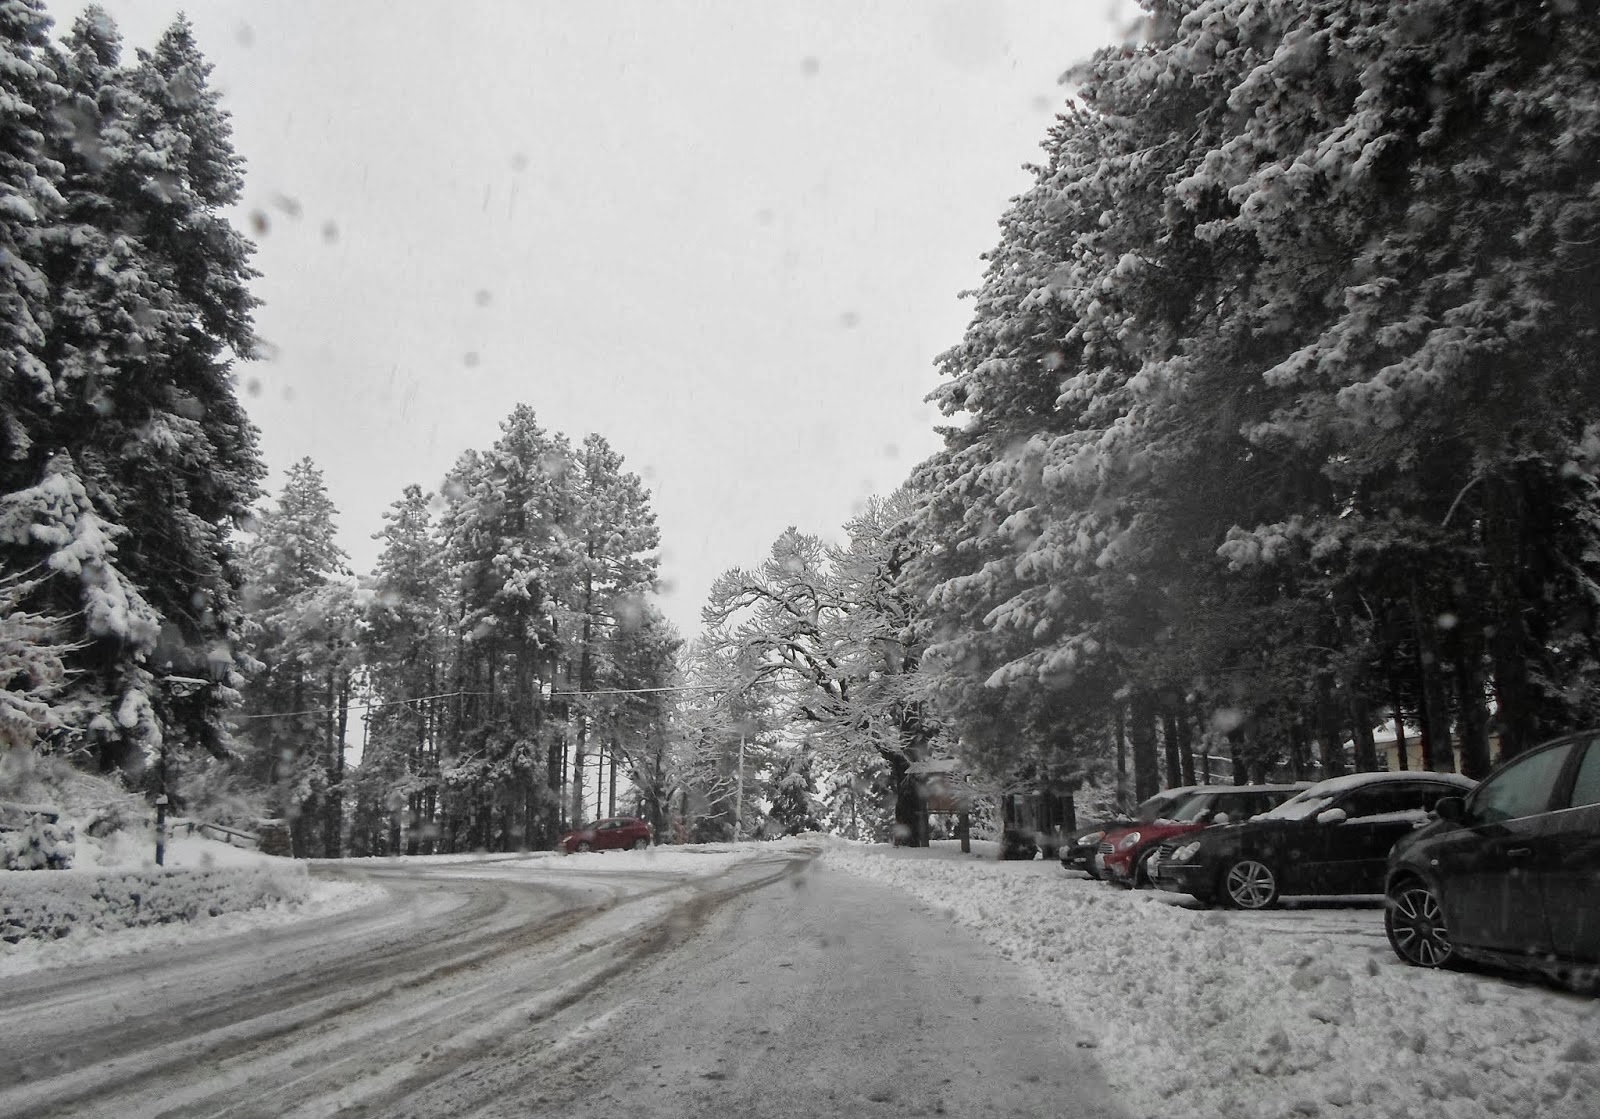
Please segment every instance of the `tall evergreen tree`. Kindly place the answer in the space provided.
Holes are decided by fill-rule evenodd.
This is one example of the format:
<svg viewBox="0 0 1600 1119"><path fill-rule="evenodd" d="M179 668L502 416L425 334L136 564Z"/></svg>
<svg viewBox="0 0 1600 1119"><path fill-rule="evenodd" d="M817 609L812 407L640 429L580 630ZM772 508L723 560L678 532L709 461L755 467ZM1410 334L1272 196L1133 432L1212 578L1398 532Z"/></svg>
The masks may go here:
<svg viewBox="0 0 1600 1119"><path fill-rule="evenodd" d="M1420 714L1435 764L1453 765L1446 743L1458 732L1473 772L1487 764L1486 682L1493 679L1505 752L1593 708L1591 468L1597 385L1573 350L1593 346L1593 308L1574 296L1596 264L1592 191L1598 133L1584 94L1595 83L1597 25L1583 7L1479 0L1461 5L1151 0L1145 40L1102 52L1078 73L1080 102L1056 123L1034 185L1009 211L965 341L945 357L940 404L963 423L918 478L925 500L916 578L930 593L938 639L927 661L958 718L996 709L1077 712L1127 702L1142 786L1154 781L1154 713L1193 696L1246 741L1246 764L1311 764L1304 744L1318 740L1321 772L1337 772L1347 734L1370 765L1371 695L1401 693Z"/></svg>
<svg viewBox="0 0 1600 1119"><path fill-rule="evenodd" d="M307 457L292 465L277 503L257 515L255 537L246 553L249 575L244 597L251 621L250 652L259 665L245 692L256 777L273 790L276 807L290 821L297 855L338 852L344 740L360 633L344 554L336 542L336 511L314 462Z"/></svg>
<svg viewBox="0 0 1600 1119"><path fill-rule="evenodd" d="M13 342L4 365L5 429L0 436L0 493L22 494L55 478L82 496L119 544L105 559L154 612L157 632L152 642L80 641L68 660L81 683L59 740L67 749L94 750L104 766L134 766L155 743L180 750L194 744L221 756L228 748L222 714L237 698L237 573L227 537L254 500L262 470L252 429L237 400L229 362L251 351L248 248L221 211L237 198L240 178L225 115L206 84L208 68L182 21L166 34L156 52L131 69L120 66L117 32L104 11L88 9L59 51L43 49L39 8L14 2L5 6L8 80L29 80L5 113L12 162L5 172L7 250L0 300L25 289L35 307L10 306L3 317ZM79 593L59 579L39 589L66 615ZM7 554L21 568L41 558L37 541ZM115 714L131 705L151 714L131 723Z"/></svg>

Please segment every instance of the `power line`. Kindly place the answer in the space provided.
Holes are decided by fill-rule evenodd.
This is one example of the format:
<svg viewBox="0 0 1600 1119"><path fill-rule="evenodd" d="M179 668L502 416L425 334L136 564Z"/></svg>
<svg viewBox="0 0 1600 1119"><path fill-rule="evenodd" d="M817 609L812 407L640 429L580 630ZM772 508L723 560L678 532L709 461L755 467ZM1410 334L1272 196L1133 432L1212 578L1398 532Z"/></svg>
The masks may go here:
<svg viewBox="0 0 1600 1119"><path fill-rule="evenodd" d="M493 694L486 692L464 691L448 692L397 700L345 705L344 710L369 710L392 706L401 706L428 700L461 696L487 696ZM337 707L321 707L288 712L276 712L238 716L239 721L330 713L341 709Z"/></svg>
<svg viewBox="0 0 1600 1119"><path fill-rule="evenodd" d="M600 689L585 691L552 691L551 696L576 696L649 694L671 692L704 691L721 691L728 690L725 685L685 685L664 687L628 689Z"/></svg>
<svg viewBox="0 0 1600 1119"><path fill-rule="evenodd" d="M679 686L631 689L607 689L586 691L551 691L551 697L652 694L676 692L725 691L727 687L720 685ZM347 704L343 711L372 710L393 706L402 706L435 699L471 696L482 697L495 695L489 692L458 690L397 700ZM331 706L286 712L275 712L235 716L237 721L246 721L333 713L341 708Z"/></svg>

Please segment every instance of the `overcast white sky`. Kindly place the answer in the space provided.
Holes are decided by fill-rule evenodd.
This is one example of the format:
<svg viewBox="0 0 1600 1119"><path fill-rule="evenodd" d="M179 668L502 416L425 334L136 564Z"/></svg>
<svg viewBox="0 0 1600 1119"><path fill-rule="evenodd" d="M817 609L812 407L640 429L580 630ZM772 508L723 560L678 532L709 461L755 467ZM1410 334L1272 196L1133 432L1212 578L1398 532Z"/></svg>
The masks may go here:
<svg viewBox="0 0 1600 1119"><path fill-rule="evenodd" d="M933 358L960 338L971 308L957 293L977 283L999 219L1064 96L1057 75L1121 32L1133 13L1115 0L1036 2L518 2L193 0L186 7L235 123L235 144L250 168L242 225L258 214L259 331L276 356L239 370L277 490L287 464L309 454L323 470L355 569L370 569L384 512L410 481L433 491L462 450L490 446L515 403L530 403L547 429L604 435L651 488L663 538L663 609L691 637L710 581L725 567L756 563L787 524L833 537L867 495L892 491L936 445ZM170 0L105 0L131 49L152 44L180 6ZM82 5L51 3L64 28Z"/></svg>

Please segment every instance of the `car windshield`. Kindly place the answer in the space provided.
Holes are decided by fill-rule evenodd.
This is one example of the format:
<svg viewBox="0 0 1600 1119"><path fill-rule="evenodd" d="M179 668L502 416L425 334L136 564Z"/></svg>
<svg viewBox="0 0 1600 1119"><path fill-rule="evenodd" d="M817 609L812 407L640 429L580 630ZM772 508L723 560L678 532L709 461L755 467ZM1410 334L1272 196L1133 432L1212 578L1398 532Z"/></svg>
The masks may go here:
<svg viewBox="0 0 1600 1119"><path fill-rule="evenodd" d="M1148 823L1168 815L1170 811L1192 797L1194 793L1187 791L1167 791L1152 797L1141 803L1133 817L1135 822Z"/></svg>
<svg viewBox="0 0 1600 1119"><path fill-rule="evenodd" d="M1200 793L1183 799L1163 815L1167 818L1177 823L1188 823L1195 822L1208 815L1216 804L1216 795Z"/></svg>
<svg viewBox="0 0 1600 1119"><path fill-rule="evenodd" d="M1412 821L1217 829L1201 847L1260 845L1176 888L1159 873L1166 839L1267 802L1256 786L1331 773L1487 772L1535 748L1535 728L1600 722L1595 646L1600 549L1600 0L300 0L0 0L0 1009L0 1116L958 1115L1335 1116L1567 1114L1600 1097L1595 1021L1494 979L1372 969L1394 907L1260 914L1354 862L1380 876L1390 850L1312 851ZM1513 925L1531 960L1600 925L1560 899L1598 894L1583 847L1546 884L1497 870L1473 896L1526 903L1514 922L1412 889L1410 912L1433 946ZM1513 826L1574 793L1577 754L1529 788L1490 788L1483 820ZM1300 793L1267 817L1309 820L1338 800L1348 783Z"/></svg>
<svg viewBox="0 0 1600 1119"><path fill-rule="evenodd" d="M1271 809L1259 815L1254 819L1281 820L1300 820L1314 815L1332 802L1335 794L1320 790L1320 786L1314 786L1292 797Z"/></svg>

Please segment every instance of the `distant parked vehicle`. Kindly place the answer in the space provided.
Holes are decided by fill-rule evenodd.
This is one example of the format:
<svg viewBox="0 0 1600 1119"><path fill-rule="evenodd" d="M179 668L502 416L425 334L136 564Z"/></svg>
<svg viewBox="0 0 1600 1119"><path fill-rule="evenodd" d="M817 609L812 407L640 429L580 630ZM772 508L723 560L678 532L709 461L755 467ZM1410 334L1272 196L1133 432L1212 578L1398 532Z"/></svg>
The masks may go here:
<svg viewBox="0 0 1600 1119"><path fill-rule="evenodd" d="M1445 797L1436 808L1440 820L1398 842L1388 858L1386 932L1399 958L1416 966L1436 967L1467 959L1542 973L1591 986L1600 972L1600 730L1545 743L1500 765L1468 797Z"/></svg>
<svg viewBox="0 0 1600 1119"><path fill-rule="evenodd" d="M1156 864L1152 881L1162 889L1192 895L1206 902L1220 901L1244 909L1265 909L1283 896L1382 894L1388 855L1398 838L1427 823L1427 815L1442 798L1469 793L1476 783L1451 773L1357 773L1323 781L1303 791L1248 823L1207 829L1184 842Z"/></svg>
<svg viewBox="0 0 1600 1119"><path fill-rule="evenodd" d="M1067 836L1059 851L1061 863L1064 868L1084 871L1092 877L1100 877L1093 860L1104 835L1109 831L1136 823L1148 823L1165 815L1176 805L1187 797L1209 786L1180 786L1159 792L1144 800L1129 814L1120 814L1110 819L1088 825Z"/></svg>
<svg viewBox="0 0 1600 1119"><path fill-rule="evenodd" d="M1309 783L1205 787L1180 800L1155 820L1106 832L1096 852L1094 865L1100 876L1113 883L1133 887L1150 885L1149 864L1156 857L1163 842L1204 829L1212 825L1243 822L1278 805L1308 787Z"/></svg>
<svg viewBox="0 0 1600 1119"><path fill-rule="evenodd" d="M561 838L560 845L565 854L613 849L643 849L649 846L652 838L648 823L644 819L624 817L602 819L565 833Z"/></svg>
<svg viewBox="0 0 1600 1119"><path fill-rule="evenodd" d="M1073 807L1070 795L1057 792L1025 792L1013 791L1000 797L1002 820L1000 857L1004 860L1031 860L1041 853L1045 859L1055 858L1063 830L1072 827Z"/></svg>

